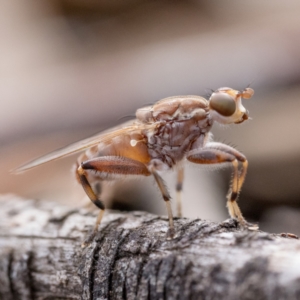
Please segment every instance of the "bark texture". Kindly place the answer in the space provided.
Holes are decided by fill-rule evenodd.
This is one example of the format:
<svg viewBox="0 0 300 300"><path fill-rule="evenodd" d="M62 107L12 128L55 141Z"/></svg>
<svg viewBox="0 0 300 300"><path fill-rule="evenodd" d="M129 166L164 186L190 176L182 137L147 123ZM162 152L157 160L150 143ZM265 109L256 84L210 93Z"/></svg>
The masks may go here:
<svg viewBox="0 0 300 300"><path fill-rule="evenodd" d="M107 213L97 235L89 246L83 249L80 245L88 236L95 222L95 214L82 210L74 210L53 203L21 199L12 195L0 196L0 299L226 299L300 299L300 240L288 235L276 235L263 232L250 232L241 230L233 219L219 224L203 220L175 219L177 235L174 240L166 240L168 225L167 218L141 212L127 213L111 212Z"/></svg>

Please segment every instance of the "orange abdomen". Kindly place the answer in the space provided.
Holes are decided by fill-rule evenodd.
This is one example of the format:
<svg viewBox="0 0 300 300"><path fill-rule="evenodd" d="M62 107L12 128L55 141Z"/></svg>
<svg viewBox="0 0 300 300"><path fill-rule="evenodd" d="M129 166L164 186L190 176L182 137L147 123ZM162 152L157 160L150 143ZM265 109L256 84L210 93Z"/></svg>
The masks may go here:
<svg viewBox="0 0 300 300"><path fill-rule="evenodd" d="M108 145L109 155L116 156L120 156L130 158L146 164L150 161L151 158L148 152L147 142L145 137L140 134L135 133L133 134L127 134L113 139L110 145Z"/></svg>

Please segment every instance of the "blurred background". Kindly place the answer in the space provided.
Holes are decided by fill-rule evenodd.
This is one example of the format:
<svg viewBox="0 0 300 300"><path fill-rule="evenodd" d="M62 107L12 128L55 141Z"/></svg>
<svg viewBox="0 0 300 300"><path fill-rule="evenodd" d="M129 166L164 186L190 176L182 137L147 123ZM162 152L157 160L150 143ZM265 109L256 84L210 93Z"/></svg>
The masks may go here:
<svg viewBox="0 0 300 300"><path fill-rule="evenodd" d="M0 193L12 193L31 198L57 201L76 207L88 202L82 189L75 181L72 168L76 155L40 167L17 176L9 174L9 170L27 161L95 133L119 122L121 117L133 115L136 109L168 96L184 94L206 95L209 90L225 86L241 90L250 84L255 91L254 98L243 103L250 112L251 121L225 128L214 125L213 132L216 140L234 145L248 157L249 171L238 202L247 220L259 223L262 230L300 234L300 21L300 2L296 0L281 1L277 0L180 1L94 0L10 1L0 0L1 5L0 16L0 104ZM221 221L227 218L226 197L230 179L230 172L225 170L210 171L203 167L189 166L186 171L183 193L183 211L185 216ZM164 204L152 178L142 178L138 182L130 180L106 187L103 196L108 206L123 209L143 209L160 214L166 214ZM169 173L164 176L174 196L176 174Z"/></svg>

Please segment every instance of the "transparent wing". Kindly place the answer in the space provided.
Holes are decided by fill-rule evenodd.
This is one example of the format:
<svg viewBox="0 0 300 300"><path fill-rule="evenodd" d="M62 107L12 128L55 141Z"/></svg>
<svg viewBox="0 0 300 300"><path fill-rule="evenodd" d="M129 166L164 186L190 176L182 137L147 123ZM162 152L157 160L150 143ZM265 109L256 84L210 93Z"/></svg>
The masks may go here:
<svg viewBox="0 0 300 300"><path fill-rule="evenodd" d="M138 130L144 129L152 125L148 125L141 124L135 121L131 121L105 131L99 133L93 136L88 138L71 144L67 146L60 149L54 151L46 155L29 162L23 165L12 171L14 173L19 173L35 167L48 162L61 158L69 155L83 150L93 146L101 142L109 142L113 138L120 135Z"/></svg>

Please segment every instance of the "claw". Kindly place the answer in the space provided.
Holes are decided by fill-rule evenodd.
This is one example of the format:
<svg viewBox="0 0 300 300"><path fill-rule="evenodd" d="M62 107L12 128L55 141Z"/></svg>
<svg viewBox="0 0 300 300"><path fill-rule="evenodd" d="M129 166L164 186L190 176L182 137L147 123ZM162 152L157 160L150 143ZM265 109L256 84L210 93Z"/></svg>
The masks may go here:
<svg viewBox="0 0 300 300"><path fill-rule="evenodd" d="M85 248L91 244L95 236L96 236L97 230L93 230L93 231L88 237L82 244L81 247L84 248Z"/></svg>
<svg viewBox="0 0 300 300"><path fill-rule="evenodd" d="M257 231L259 228L260 227L256 224L249 224L248 226L248 230L255 231Z"/></svg>
<svg viewBox="0 0 300 300"><path fill-rule="evenodd" d="M174 228L169 228L167 232L167 240L171 240L175 238L175 232Z"/></svg>
<svg viewBox="0 0 300 300"><path fill-rule="evenodd" d="M245 229L252 231L257 231L259 228L258 224L253 224L249 223L244 220L238 220L241 227L243 227Z"/></svg>

